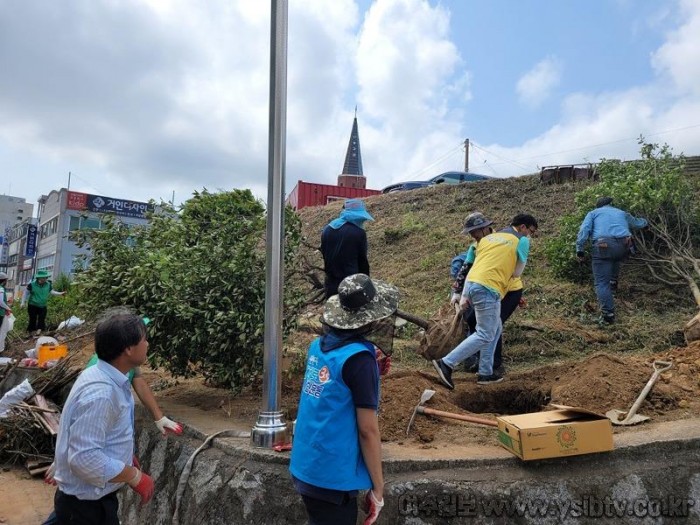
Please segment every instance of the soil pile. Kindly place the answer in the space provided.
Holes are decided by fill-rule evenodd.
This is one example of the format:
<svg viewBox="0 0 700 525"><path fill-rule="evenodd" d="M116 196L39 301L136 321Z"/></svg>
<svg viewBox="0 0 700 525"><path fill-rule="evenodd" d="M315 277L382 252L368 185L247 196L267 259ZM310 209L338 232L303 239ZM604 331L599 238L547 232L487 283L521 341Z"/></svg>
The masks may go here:
<svg viewBox="0 0 700 525"><path fill-rule="evenodd" d="M472 375L464 373L455 373L456 390L449 391L437 381L437 374L420 371L407 371L390 374L382 379L380 417L382 439L386 441L418 441L423 443L438 442L464 437L470 439L487 434L471 432L475 425L421 415L417 417L407 438L406 429L413 410L425 388L437 391L426 406L449 412L483 414L485 418L545 410L550 403L581 407L602 414L613 408L624 410L629 409L653 373L652 363L655 359L670 360L674 366L669 372L663 374L639 410L640 414L652 416L653 421L664 421L691 417L700 411L700 341L684 348L675 348L657 356L614 356L600 353L591 356L580 362L546 366L526 372L511 374L501 383L487 386L477 386Z"/></svg>

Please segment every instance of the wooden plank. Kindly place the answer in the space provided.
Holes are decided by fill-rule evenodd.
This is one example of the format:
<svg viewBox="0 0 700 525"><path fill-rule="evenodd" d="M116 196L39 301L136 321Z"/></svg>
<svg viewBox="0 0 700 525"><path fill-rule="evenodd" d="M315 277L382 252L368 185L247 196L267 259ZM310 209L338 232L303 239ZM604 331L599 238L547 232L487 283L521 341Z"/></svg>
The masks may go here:
<svg viewBox="0 0 700 525"><path fill-rule="evenodd" d="M46 466L39 467L32 469L28 469L31 476L35 477L40 475L42 476L47 472L50 467L50 465L46 465Z"/></svg>
<svg viewBox="0 0 700 525"><path fill-rule="evenodd" d="M34 399L34 403L40 408L41 408L43 413L39 415L40 419L45 422L51 435L57 435L59 427L59 417L53 410L44 396L37 394Z"/></svg>

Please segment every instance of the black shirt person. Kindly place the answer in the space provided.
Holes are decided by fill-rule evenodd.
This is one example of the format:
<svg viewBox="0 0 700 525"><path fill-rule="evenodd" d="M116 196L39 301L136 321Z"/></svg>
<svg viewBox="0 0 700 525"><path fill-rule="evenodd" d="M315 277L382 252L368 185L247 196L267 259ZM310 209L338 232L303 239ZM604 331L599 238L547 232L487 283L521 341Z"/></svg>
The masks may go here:
<svg viewBox="0 0 700 525"><path fill-rule="evenodd" d="M347 199L345 203L339 217L324 227L321 238L321 250L324 261L326 299L338 293L338 286L345 277L359 273L370 275L370 270L367 255L368 250L367 237L364 228L364 222L375 219L367 212L364 202L360 199Z"/></svg>

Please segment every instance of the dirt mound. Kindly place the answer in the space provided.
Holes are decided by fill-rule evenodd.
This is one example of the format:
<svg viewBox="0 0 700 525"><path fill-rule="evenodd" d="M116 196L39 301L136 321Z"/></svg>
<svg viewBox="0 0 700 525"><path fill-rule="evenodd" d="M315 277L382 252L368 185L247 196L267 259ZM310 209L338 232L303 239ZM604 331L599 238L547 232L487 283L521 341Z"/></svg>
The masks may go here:
<svg viewBox="0 0 700 525"><path fill-rule="evenodd" d="M573 365L564 373L560 376L556 376L552 385L552 403L581 407L600 413L604 413L612 408L625 409L630 407L650 377L652 372L651 367L634 359L623 359L607 354L595 354L580 363Z"/></svg>
<svg viewBox="0 0 700 525"><path fill-rule="evenodd" d="M674 367L662 376L639 410L640 414L652 416L654 422L692 417L700 408L700 383L697 378L700 368L700 341L688 347L672 349L658 356L615 356L601 353L593 355L579 362L546 366L526 372L509 374L502 383L486 386L477 386L472 375L455 372L456 389L450 392L438 382L436 374L422 371L405 371L391 374L382 380L380 422L383 441L397 441L442 442L453 439L493 438L493 434L473 432L474 425L420 415L416 418L409 437L406 437L406 428L413 410L425 388L437 391L426 406L449 412L482 414L486 417L533 412L545 409L550 403L577 406L603 414L614 407L625 411L631 406L651 376L654 359L670 360Z"/></svg>

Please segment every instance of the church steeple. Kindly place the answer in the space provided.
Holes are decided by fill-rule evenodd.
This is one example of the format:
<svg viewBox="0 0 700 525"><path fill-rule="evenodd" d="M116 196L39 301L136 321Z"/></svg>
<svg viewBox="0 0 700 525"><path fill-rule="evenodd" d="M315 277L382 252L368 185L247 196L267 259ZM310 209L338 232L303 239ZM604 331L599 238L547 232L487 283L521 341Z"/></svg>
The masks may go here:
<svg viewBox="0 0 700 525"><path fill-rule="evenodd" d="M355 114L350 138L347 150L344 164L342 174L338 176L338 186L344 187L365 188L366 182L363 171L360 143L357 119L357 108L355 108Z"/></svg>

